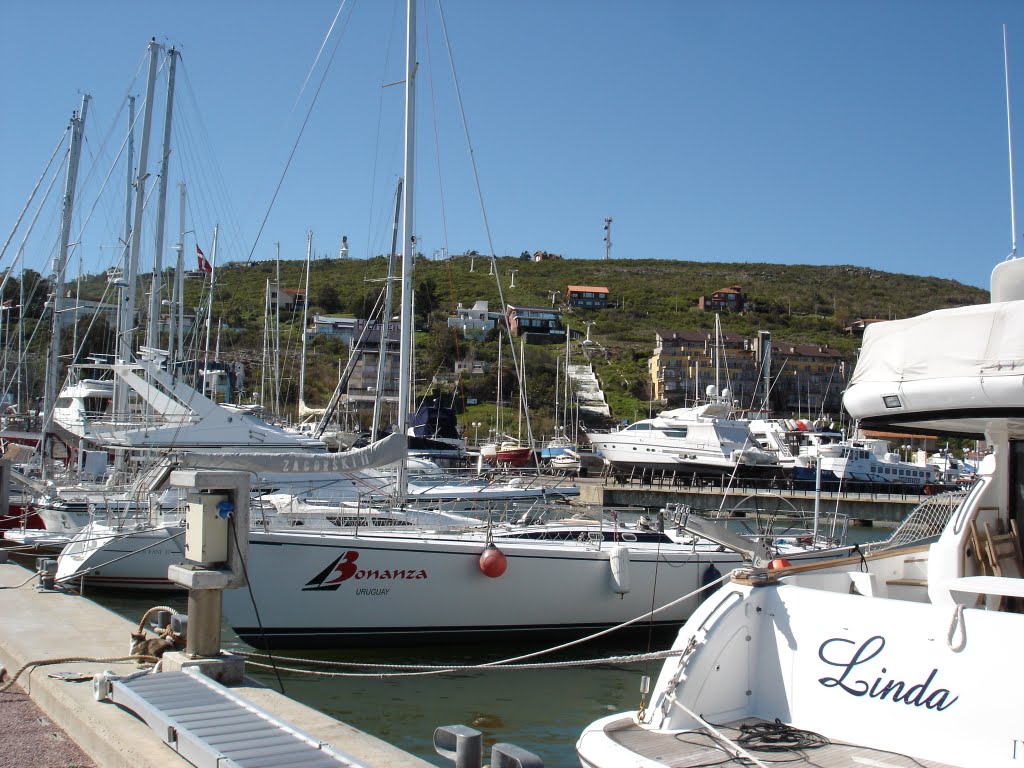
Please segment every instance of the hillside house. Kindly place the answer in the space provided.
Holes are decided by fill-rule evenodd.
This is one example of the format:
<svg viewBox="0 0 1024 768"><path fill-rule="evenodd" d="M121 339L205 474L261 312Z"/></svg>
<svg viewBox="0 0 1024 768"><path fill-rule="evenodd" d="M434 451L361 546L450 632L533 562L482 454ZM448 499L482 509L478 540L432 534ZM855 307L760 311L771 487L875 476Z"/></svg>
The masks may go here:
<svg viewBox="0 0 1024 768"><path fill-rule="evenodd" d="M604 309L607 305L609 293L607 287L585 286L579 286L569 285L565 293L565 304L574 307L593 309Z"/></svg>
<svg viewBox="0 0 1024 768"><path fill-rule="evenodd" d="M511 333L516 336L525 336L526 343L559 343L564 342L566 332L561 320L561 312L550 308L530 306L518 306L508 305L507 312L507 319Z"/></svg>
<svg viewBox="0 0 1024 768"><path fill-rule="evenodd" d="M292 310L298 306L301 307L305 300L305 293L304 289L298 289L278 288L280 287L272 282L269 286L269 303L272 308L276 308L282 310Z"/></svg>
<svg viewBox="0 0 1024 768"><path fill-rule="evenodd" d="M352 346L355 338L355 329L358 321L355 317L349 316L336 317L314 314L307 331L307 339L319 335L323 335L341 339L348 346Z"/></svg>
<svg viewBox="0 0 1024 768"><path fill-rule="evenodd" d="M447 321L448 327L461 331L464 337L482 340L495 328L501 315L490 311L488 302L484 300L477 300L471 308L465 308L459 302L454 316L450 316Z"/></svg>
<svg viewBox="0 0 1024 768"><path fill-rule="evenodd" d="M701 296L698 301L698 307L704 311L726 311L741 312L744 307L744 297L740 286L730 286L715 291L709 296Z"/></svg>

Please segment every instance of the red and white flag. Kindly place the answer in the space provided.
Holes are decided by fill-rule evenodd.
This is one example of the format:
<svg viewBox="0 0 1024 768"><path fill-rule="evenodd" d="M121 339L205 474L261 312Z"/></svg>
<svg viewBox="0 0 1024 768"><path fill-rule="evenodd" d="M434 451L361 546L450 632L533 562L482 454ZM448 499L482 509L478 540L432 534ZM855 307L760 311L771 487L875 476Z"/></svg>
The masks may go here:
<svg viewBox="0 0 1024 768"><path fill-rule="evenodd" d="M202 250L196 245L197 256L198 260L198 269L208 274L212 274L213 268L209 261L207 261Z"/></svg>

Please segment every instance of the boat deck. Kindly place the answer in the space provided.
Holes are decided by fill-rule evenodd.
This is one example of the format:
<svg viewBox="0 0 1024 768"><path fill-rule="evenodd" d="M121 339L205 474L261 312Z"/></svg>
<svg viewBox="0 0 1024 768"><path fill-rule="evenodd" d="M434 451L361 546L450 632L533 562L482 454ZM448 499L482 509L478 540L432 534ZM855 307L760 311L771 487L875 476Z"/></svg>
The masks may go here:
<svg viewBox="0 0 1024 768"><path fill-rule="evenodd" d="M888 751L847 743L824 741L819 745L778 749L786 740L780 738L772 749L759 749L753 744L742 744L743 726L772 725L766 721L749 718L715 726L728 739L741 744L748 753L768 766L783 764L788 768L862 768L867 765L876 768L952 768L947 764L915 758ZM709 732L695 731L674 734L654 732L638 727L628 715L606 727L605 733L614 742L649 760L674 768L693 768L716 765L751 764L741 758L737 763L730 762L736 748Z"/></svg>

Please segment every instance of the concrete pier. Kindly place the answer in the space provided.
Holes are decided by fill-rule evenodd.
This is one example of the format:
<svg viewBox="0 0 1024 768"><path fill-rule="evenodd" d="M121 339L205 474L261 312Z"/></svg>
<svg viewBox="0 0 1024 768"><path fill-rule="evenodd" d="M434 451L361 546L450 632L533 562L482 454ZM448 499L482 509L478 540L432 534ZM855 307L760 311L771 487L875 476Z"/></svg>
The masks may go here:
<svg viewBox="0 0 1024 768"><path fill-rule="evenodd" d="M10 562L0 566L0 660L10 677L28 662L82 657L96 659L128 656L131 632L137 631L137 625L73 593L38 591L32 571ZM106 669L117 675L131 675L139 670L134 662L66 661L39 667L23 673L17 681L52 722L59 726L97 765L106 768L178 768L192 765L164 743L162 738L134 714L112 703L95 701L92 682L71 682L48 676L59 672L90 676ZM230 688L233 693L367 765L400 768L431 768L430 764L389 744L320 713L248 679L243 685Z"/></svg>
<svg viewBox="0 0 1024 768"><path fill-rule="evenodd" d="M578 480L581 503L618 507L639 507L656 510L671 504L686 504L698 511L745 511L748 516L758 510L769 513L784 514L788 512L813 513L816 494L813 489L737 487L724 487L717 485L684 485L673 483L670 478L656 478L652 480L617 483L610 478L589 477ZM850 519L892 524L902 521L908 513L928 497L916 494L878 492L872 493L821 491L820 511L830 514L836 510Z"/></svg>

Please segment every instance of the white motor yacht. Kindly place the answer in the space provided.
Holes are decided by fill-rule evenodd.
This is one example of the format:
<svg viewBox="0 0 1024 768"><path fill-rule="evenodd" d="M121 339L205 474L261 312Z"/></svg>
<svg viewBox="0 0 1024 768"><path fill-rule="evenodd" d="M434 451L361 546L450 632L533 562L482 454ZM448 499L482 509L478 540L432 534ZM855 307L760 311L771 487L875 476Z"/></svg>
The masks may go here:
<svg viewBox="0 0 1024 768"><path fill-rule="evenodd" d="M774 474L779 468L778 457L762 448L751 433L748 423L730 418L731 405L717 399L698 407L667 410L652 418L638 421L617 431L606 433L588 433L589 441L618 476L642 472L674 473L678 475L719 476L735 473L747 477Z"/></svg>

